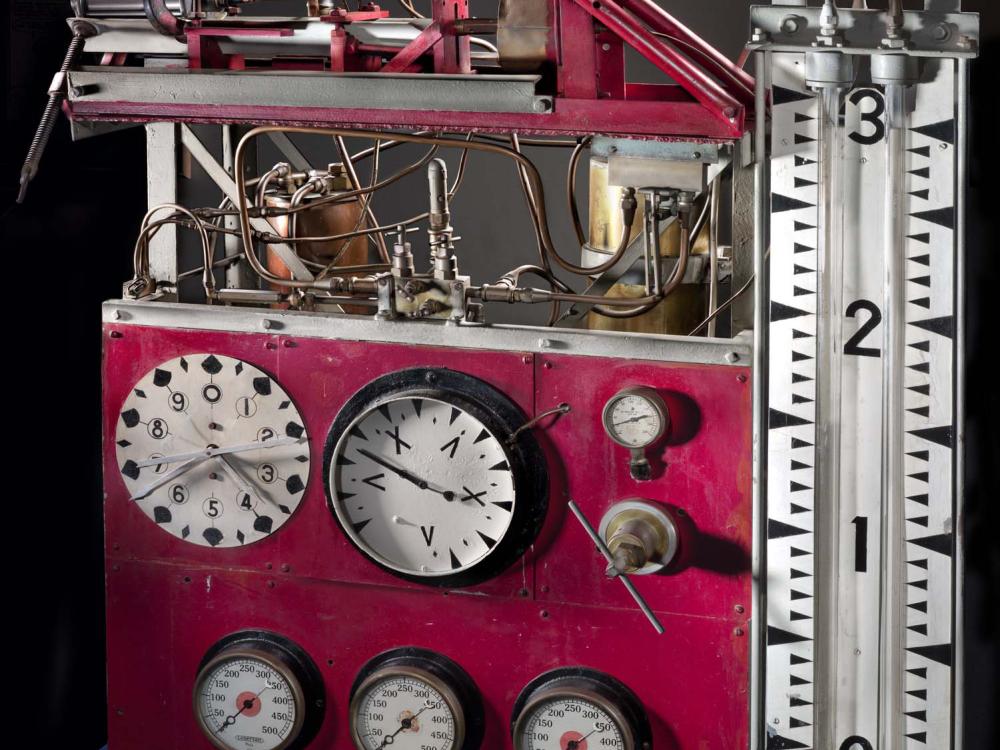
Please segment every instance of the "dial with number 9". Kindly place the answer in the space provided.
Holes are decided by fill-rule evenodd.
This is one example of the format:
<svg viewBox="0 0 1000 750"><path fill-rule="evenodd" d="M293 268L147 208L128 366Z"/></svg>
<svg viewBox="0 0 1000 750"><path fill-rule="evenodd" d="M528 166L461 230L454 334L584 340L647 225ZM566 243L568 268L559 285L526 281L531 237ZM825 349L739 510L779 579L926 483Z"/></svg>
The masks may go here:
<svg viewBox="0 0 1000 750"><path fill-rule="evenodd" d="M308 440L302 418L287 394L273 378L247 362L217 354L190 354L159 364L134 385L119 412L115 437L117 464L134 504L163 530L186 541L212 547L239 547L266 538L288 520L304 496L309 467Z"/></svg>

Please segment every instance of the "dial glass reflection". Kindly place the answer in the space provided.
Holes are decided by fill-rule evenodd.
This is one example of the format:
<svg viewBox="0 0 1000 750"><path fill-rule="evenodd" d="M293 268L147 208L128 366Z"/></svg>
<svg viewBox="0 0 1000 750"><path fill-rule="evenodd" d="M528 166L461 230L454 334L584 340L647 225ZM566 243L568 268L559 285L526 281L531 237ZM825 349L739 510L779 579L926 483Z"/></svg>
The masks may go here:
<svg viewBox="0 0 1000 750"><path fill-rule="evenodd" d="M399 750L453 750L456 746L456 717L444 696L428 683L411 676L391 676L376 682L360 697L355 718L355 732L365 750L382 750L390 746Z"/></svg>
<svg viewBox="0 0 1000 750"><path fill-rule="evenodd" d="M577 698L566 698L549 699L536 706L525 725L517 750L601 750L606 749L625 750L625 744L621 730L608 712L593 702Z"/></svg>
<svg viewBox="0 0 1000 750"><path fill-rule="evenodd" d="M277 750L292 741L298 710L293 687L284 675L265 661L249 657L235 657L221 661L204 675L198 689L196 708L203 725L218 745L235 750Z"/></svg>
<svg viewBox="0 0 1000 750"><path fill-rule="evenodd" d="M404 397L385 400L359 415L341 438L333 457L331 494L336 500L333 507L345 530L359 547L384 566L404 573L428 577L449 575L467 570L482 562L508 533L516 502L514 477L503 445L476 416L451 403L426 397Z"/></svg>

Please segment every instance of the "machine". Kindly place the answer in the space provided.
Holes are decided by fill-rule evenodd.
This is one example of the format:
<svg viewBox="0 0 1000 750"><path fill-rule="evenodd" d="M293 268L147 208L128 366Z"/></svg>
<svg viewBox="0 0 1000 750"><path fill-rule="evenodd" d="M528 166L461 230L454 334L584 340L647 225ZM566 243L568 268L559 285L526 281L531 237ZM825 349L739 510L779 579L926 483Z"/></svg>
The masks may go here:
<svg viewBox="0 0 1000 750"><path fill-rule="evenodd" d="M104 307L104 442L110 750L432 750L875 750L961 747L963 224L968 64L978 51L978 19L955 0L929 0L925 9L793 4L751 6L747 52L733 63L651 0L504 0L496 5L399 0L399 7L321 0L293 9L272 0L75 0L69 49L21 176L23 200L61 109L79 139L140 125L147 129L149 212L138 223L133 275ZM522 213L503 220L531 228L533 248L500 241L490 258L460 233L501 202L477 170L506 170L520 185ZM183 177L201 177L212 200L199 206ZM542 313L515 325L505 317L529 307ZM456 206L474 189L476 213Z"/></svg>

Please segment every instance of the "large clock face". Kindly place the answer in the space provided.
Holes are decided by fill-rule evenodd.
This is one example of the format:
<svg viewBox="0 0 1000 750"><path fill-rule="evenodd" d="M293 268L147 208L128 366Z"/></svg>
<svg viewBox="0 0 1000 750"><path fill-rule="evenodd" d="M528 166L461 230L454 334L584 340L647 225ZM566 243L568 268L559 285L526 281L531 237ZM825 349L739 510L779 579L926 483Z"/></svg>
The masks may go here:
<svg viewBox="0 0 1000 750"><path fill-rule="evenodd" d="M292 514L303 497L309 466L309 450L303 421L290 398L272 377L244 361L216 354L190 354L160 364L134 385L120 411L115 438L119 469L134 504L163 530L191 543L215 547L237 547L259 541L276 531Z"/></svg>
<svg viewBox="0 0 1000 750"><path fill-rule="evenodd" d="M444 584L462 584L482 580L485 571L497 572L523 550L527 537L533 538L545 504L545 488L536 480L542 463L536 455L531 468L525 462L526 441L508 444L513 431L526 421L504 397L475 380L444 371L406 371L402 379L392 376L372 384L353 399L338 418L328 446L328 492L335 515L352 542L379 565L404 577ZM422 372L432 375L432 382L456 380L451 386L474 385L472 389L448 387L428 388L426 381L405 386ZM485 404L477 396L498 402Z"/></svg>

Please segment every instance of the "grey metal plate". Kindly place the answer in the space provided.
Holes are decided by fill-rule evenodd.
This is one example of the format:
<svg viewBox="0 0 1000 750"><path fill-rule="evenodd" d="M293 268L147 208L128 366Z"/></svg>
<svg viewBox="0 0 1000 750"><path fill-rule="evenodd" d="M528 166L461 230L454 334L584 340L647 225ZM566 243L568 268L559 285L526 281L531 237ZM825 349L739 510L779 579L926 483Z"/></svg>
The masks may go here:
<svg viewBox="0 0 1000 750"><path fill-rule="evenodd" d="M181 104L213 106L251 105L261 107L356 108L363 101L365 109L436 111L456 110L504 113L534 113L538 76L458 76L367 73L345 74L280 71L216 71L145 69L120 70L85 68L69 73L70 101ZM82 90L74 94L73 87Z"/></svg>
<svg viewBox="0 0 1000 750"><path fill-rule="evenodd" d="M430 321L382 321L366 317L278 310L260 310L189 304L112 300L103 305L103 322L108 323L242 333L264 333L297 337L481 349L561 354L731 366L750 366L751 347L748 336L727 340L641 334L626 334L592 331L588 332L518 326L459 325Z"/></svg>

